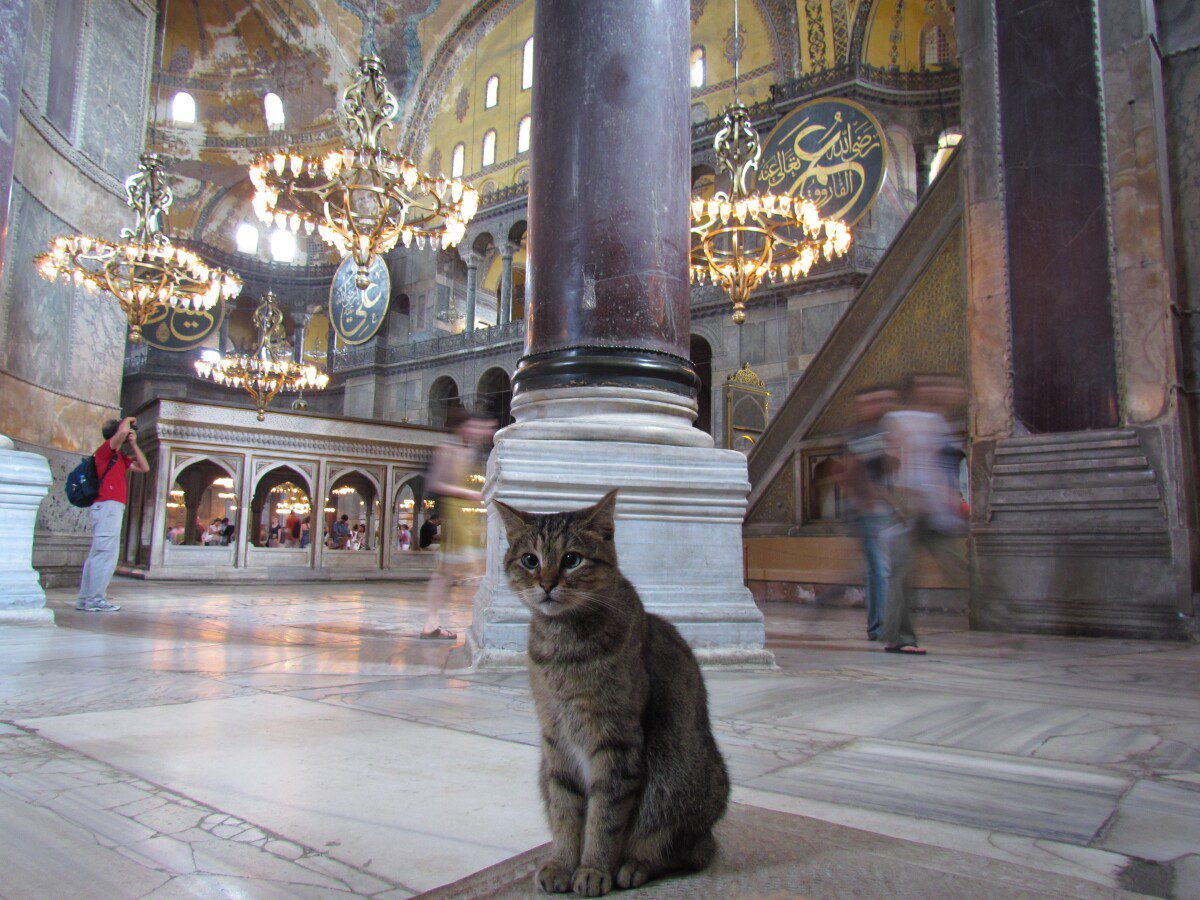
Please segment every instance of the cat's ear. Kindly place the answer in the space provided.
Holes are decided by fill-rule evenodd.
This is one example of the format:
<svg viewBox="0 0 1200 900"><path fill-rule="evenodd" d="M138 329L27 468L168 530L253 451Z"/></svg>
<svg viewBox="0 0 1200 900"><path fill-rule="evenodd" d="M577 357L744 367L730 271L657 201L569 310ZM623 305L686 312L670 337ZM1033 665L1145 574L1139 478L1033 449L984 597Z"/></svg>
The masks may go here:
<svg viewBox="0 0 1200 900"><path fill-rule="evenodd" d="M612 539L615 533L615 518L618 489L613 489L606 494L594 505L581 511L580 515L584 523L601 531L607 539Z"/></svg>
<svg viewBox="0 0 1200 900"><path fill-rule="evenodd" d="M534 522L534 514L524 512L498 500L492 500L493 504L499 513L504 524L511 544L514 536L521 534Z"/></svg>

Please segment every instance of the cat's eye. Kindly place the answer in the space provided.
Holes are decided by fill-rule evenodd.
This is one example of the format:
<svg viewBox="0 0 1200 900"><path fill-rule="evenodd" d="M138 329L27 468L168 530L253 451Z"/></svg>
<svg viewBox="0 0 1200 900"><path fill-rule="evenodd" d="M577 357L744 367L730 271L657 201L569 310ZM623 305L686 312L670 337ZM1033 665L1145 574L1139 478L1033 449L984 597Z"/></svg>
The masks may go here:
<svg viewBox="0 0 1200 900"><path fill-rule="evenodd" d="M537 568L539 564L539 559L534 553L526 553L519 559L522 566L531 571Z"/></svg>
<svg viewBox="0 0 1200 900"><path fill-rule="evenodd" d="M566 570L573 570L579 567L583 562L583 557L578 553L572 551L565 554L562 560L562 568Z"/></svg>

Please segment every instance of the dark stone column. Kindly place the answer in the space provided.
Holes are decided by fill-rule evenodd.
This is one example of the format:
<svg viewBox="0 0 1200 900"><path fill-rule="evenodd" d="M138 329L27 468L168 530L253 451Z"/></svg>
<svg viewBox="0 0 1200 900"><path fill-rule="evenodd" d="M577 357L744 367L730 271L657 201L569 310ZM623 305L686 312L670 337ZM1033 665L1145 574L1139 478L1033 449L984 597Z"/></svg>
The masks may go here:
<svg viewBox="0 0 1200 900"><path fill-rule="evenodd" d="M467 277L466 282L466 315L465 331L469 333L475 330L478 270L479 256L473 251L466 256Z"/></svg>
<svg viewBox="0 0 1200 900"><path fill-rule="evenodd" d="M1002 160L1007 218L1012 339L1014 411L1032 432L1061 432L1113 427L1118 420L1108 209L1093 0L996 0L996 16Z"/></svg>
<svg viewBox="0 0 1200 900"><path fill-rule="evenodd" d="M501 248L502 258L502 265L501 284L497 324L508 324L512 319L513 275L513 257L517 247L511 243L506 242Z"/></svg>
<svg viewBox="0 0 1200 900"><path fill-rule="evenodd" d="M8 217L14 162L14 152L20 112L21 84L23 72L23 57L28 29L29 9L27 0L11 0L0 4L0 276L4 270L9 225Z"/></svg>
<svg viewBox="0 0 1200 900"><path fill-rule="evenodd" d="M697 378L688 360L689 314L688 252L690 146L688 61L690 44L689 4L684 0L540 0L535 9L529 236L527 353L514 377L514 392L591 385L626 385L695 394Z"/></svg>

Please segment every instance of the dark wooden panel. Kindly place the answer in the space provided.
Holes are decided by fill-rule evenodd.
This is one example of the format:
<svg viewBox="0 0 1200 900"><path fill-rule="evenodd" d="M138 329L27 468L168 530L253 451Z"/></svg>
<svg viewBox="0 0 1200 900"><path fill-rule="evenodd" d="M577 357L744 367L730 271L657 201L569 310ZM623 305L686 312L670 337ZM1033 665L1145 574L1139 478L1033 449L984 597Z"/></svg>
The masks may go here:
<svg viewBox="0 0 1200 900"><path fill-rule="evenodd" d="M1014 361L1014 398L1016 415L1034 432L1058 432L1112 426L1118 421L1106 199L1093 0L996 0L1003 166L1005 183Z"/></svg>

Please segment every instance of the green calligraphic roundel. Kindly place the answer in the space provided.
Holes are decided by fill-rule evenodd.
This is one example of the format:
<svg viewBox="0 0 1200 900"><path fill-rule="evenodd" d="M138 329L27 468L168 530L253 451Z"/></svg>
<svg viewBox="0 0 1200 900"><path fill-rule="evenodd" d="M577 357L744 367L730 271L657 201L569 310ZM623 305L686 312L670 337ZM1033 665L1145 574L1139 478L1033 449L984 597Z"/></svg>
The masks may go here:
<svg viewBox="0 0 1200 900"><path fill-rule="evenodd" d="M192 311L171 306L160 306L143 327L142 334L146 343L159 349L170 351L184 351L198 346L219 327L224 314L224 301L219 301L211 309Z"/></svg>
<svg viewBox="0 0 1200 900"><path fill-rule="evenodd" d="M356 285L357 265L352 256L348 256L338 267L331 284L329 302L329 317L332 326L343 342L353 345L361 344L373 338L384 321L389 304L390 278L386 264L379 256L373 257L368 273L370 282L366 290L360 290Z"/></svg>
<svg viewBox="0 0 1200 900"><path fill-rule="evenodd" d="M803 104L786 115L766 139L758 167L756 184L758 190L807 198L815 203L822 217L840 219L850 225L861 219L874 201L884 182L887 162L886 143L882 129L873 115L860 104L845 99L825 98Z"/></svg>

